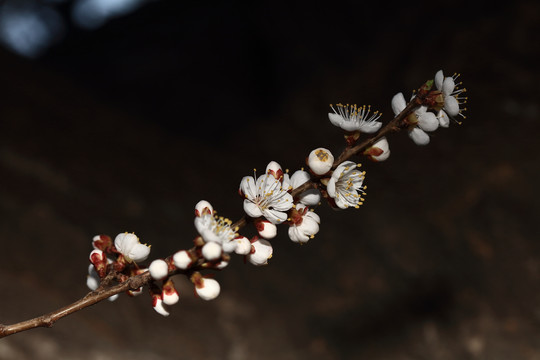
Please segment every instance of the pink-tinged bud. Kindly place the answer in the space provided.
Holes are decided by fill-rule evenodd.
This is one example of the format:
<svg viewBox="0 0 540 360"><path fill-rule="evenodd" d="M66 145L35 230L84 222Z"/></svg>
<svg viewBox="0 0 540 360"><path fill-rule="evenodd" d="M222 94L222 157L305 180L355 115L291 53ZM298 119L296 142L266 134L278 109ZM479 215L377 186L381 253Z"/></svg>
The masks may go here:
<svg viewBox="0 0 540 360"><path fill-rule="evenodd" d="M109 236L105 235L95 235L92 241L92 245L94 249L98 249L103 251L106 252L110 252L113 244L112 240Z"/></svg>
<svg viewBox="0 0 540 360"><path fill-rule="evenodd" d="M154 280L161 280L165 278L168 274L168 266L166 262L164 260L158 259L158 260L153 260L149 267L150 274Z"/></svg>
<svg viewBox="0 0 540 360"><path fill-rule="evenodd" d="M131 290L131 289L127 291L127 294L131 297L135 297L142 294L143 292L143 287L139 287L139 288L135 290Z"/></svg>
<svg viewBox="0 0 540 360"><path fill-rule="evenodd" d="M174 265L178 268L184 270L188 269L192 264L193 260L190 256L188 252L189 251L183 250L176 252L173 256Z"/></svg>
<svg viewBox="0 0 540 360"><path fill-rule="evenodd" d="M260 236L266 239L270 239L274 238L277 234L277 226L274 224L266 220L260 219L262 218L258 218L254 220L254 222L255 226Z"/></svg>
<svg viewBox="0 0 540 360"><path fill-rule="evenodd" d="M218 259L221 258L222 250L222 246L215 242L207 242L202 248L202 254L205 259L209 261L213 261Z"/></svg>
<svg viewBox="0 0 540 360"><path fill-rule="evenodd" d="M327 173L332 167L334 161L334 157L331 152L327 149L323 148L318 148L310 152L307 160L307 164L313 173L317 175L323 175Z"/></svg>
<svg viewBox="0 0 540 360"><path fill-rule="evenodd" d="M389 143L385 137L383 137L375 143L375 144L364 151L364 155L368 156L372 160L378 162L385 161L390 155Z"/></svg>
<svg viewBox="0 0 540 360"><path fill-rule="evenodd" d="M259 239L255 236L252 240L251 245L252 247L251 252L248 256L248 260L254 265L258 266L267 264L269 259L272 257L273 250L271 245L269 241L263 239Z"/></svg>
<svg viewBox="0 0 540 360"><path fill-rule="evenodd" d="M196 204L195 209L195 216L198 217L208 214L212 215L214 211L212 206L208 201L202 200Z"/></svg>
<svg viewBox="0 0 540 360"><path fill-rule="evenodd" d="M96 249L91 252L89 256L90 261L94 266L98 275L101 278L105 277L107 268L107 262L108 262L105 254L102 250Z"/></svg>
<svg viewBox="0 0 540 360"><path fill-rule="evenodd" d="M195 286L195 290L197 295L204 300L213 300L219 295L220 291L220 287L219 283L215 280L210 278L203 278L200 273L195 273L192 277L192 281Z"/></svg>
<svg viewBox="0 0 540 360"><path fill-rule="evenodd" d="M280 165L276 162L275 161L271 161L267 166L266 171L267 174L271 175L276 179L282 181L283 179L283 174L284 174Z"/></svg>
<svg viewBox="0 0 540 360"><path fill-rule="evenodd" d="M161 294L155 294L153 295L152 296L152 305L155 311L159 314L166 317L170 315L169 311L166 309L164 303L163 304L163 299Z"/></svg>
<svg viewBox="0 0 540 360"><path fill-rule="evenodd" d="M163 284L162 296L163 302L167 305L172 305L176 304L179 300L179 295L176 289L175 289L173 281L170 279Z"/></svg>
<svg viewBox="0 0 540 360"><path fill-rule="evenodd" d="M251 251L251 243L249 239L243 236L239 237L238 237L233 240L236 244L235 253L239 255L248 255Z"/></svg>

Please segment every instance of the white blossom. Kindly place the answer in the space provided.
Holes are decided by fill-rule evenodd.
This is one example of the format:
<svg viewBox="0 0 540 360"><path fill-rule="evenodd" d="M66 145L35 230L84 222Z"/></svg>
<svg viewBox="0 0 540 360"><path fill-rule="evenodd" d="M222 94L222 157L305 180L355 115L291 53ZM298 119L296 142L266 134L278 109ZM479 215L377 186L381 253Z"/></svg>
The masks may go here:
<svg viewBox="0 0 540 360"><path fill-rule="evenodd" d="M287 212L293 205L292 196L288 193L289 187L288 185L284 187L282 182L283 178L279 179L275 178L274 175L266 173L255 180L255 177L247 176L242 179L239 191L241 195L245 198L243 206L245 211L250 217L257 218L263 216L268 220L274 224L279 224L287 219Z"/></svg>
<svg viewBox="0 0 540 360"><path fill-rule="evenodd" d="M365 194L363 185L363 181L365 177L365 173L356 169L357 165L353 162L349 161L345 161L335 169L327 185L327 191L329 196L334 199L335 202L338 207L344 209L352 206L353 207L358 208L362 204L363 200L362 195Z"/></svg>
<svg viewBox="0 0 540 360"><path fill-rule="evenodd" d="M317 234L319 230L320 218L317 214L312 211L308 211L308 207L307 207L302 204L297 204L295 209L291 215L291 225L289 228L288 232L290 239L294 242L305 243L316 234Z"/></svg>
<svg viewBox="0 0 540 360"><path fill-rule="evenodd" d="M318 148L312 151L311 151L307 159L307 163L312 172L318 175L323 175L330 171L334 161L334 157L331 152L327 149L323 148Z"/></svg>
<svg viewBox="0 0 540 360"><path fill-rule="evenodd" d="M365 105L358 107L356 104L350 105L337 104L336 107L329 105L335 113L328 113L329 119L333 125L340 127L344 130L349 132L358 131L365 133L373 133L379 130L383 123L377 121L383 114L376 111L370 115L371 109L370 105Z"/></svg>
<svg viewBox="0 0 540 360"><path fill-rule="evenodd" d="M428 110L427 106L421 106L411 114L410 114L406 120L409 125L409 137L418 145L427 145L429 142L429 136L425 133L426 131L430 132L436 130L439 125L439 121L433 113L426 111ZM393 98L391 103L393 111L396 116L403 110L406 108L406 102L402 93L398 93Z"/></svg>
<svg viewBox="0 0 540 360"><path fill-rule="evenodd" d="M443 94L443 104L437 115L441 127L449 127L449 116L452 117L459 115L465 117L461 112L460 105L466 103L467 97L462 97L461 94L467 90L465 88L461 89L457 86L462 83L456 84L455 81L459 76L459 74L455 74L451 77L444 77L443 71L439 70L435 76L434 81L436 88Z"/></svg>
<svg viewBox="0 0 540 360"><path fill-rule="evenodd" d="M207 213L195 218L194 223L197 230L205 242L215 242L219 244L227 243L236 237L237 235L231 227L232 221L228 219Z"/></svg>
<svg viewBox="0 0 540 360"><path fill-rule="evenodd" d="M114 242L116 249L123 255L127 262L131 262L144 261L148 256L150 252L150 247L144 244L141 244L138 237L134 234L125 232L117 235Z"/></svg>

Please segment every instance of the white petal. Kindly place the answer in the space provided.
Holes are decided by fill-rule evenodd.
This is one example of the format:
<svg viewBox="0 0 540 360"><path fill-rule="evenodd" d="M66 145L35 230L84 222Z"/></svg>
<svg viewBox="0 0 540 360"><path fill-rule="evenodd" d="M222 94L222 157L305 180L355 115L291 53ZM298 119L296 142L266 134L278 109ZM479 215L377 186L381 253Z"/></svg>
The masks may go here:
<svg viewBox="0 0 540 360"><path fill-rule="evenodd" d="M142 261L146 260L150 252L150 247L140 243L135 245L127 255L130 259L136 262L138 261Z"/></svg>
<svg viewBox="0 0 540 360"><path fill-rule="evenodd" d="M308 172L301 170L297 170L299 171L294 172L290 179L290 182L294 190L300 186L306 182L310 180L310 176Z"/></svg>
<svg viewBox="0 0 540 360"><path fill-rule="evenodd" d="M291 194L287 193L283 193L281 197L280 196L279 201L273 201L271 207L275 210L282 211L286 211L290 209L292 207L293 203L293 198Z"/></svg>
<svg viewBox="0 0 540 360"><path fill-rule="evenodd" d="M298 228L294 226L290 226L288 232L289 238L294 242L300 243L304 243L308 241L309 241L309 236L306 235L301 232L300 232Z"/></svg>
<svg viewBox="0 0 540 360"><path fill-rule="evenodd" d="M335 180L333 176L329 181L327 185L327 190L328 194L331 198L335 198L336 194L336 178ZM334 172L335 174L335 171Z"/></svg>
<svg viewBox="0 0 540 360"><path fill-rule="evenodd" d="M302 204L310 206L318 205L321 199L321 195L319 190L317 189L309 189L304 192L300 195L299 196L299 200Z"/></svg>
<svg viewBox="0 0 540 360"><path fill-rule="evenodd" d="M240 189L244 195L245 194L249 199L254 199L256 196L257 191L256 190L256 183L254 178L250 176L246 176L242 178L240 186Z"/></svg>
<svg viewBox="0 0 540 360"><path fill-rule="evenodd" d="M437 89L437 90L441 91L443 85L444 77L443 72L444 71L440 70L435 74L434 82Z"/></svg>
<svg viewBox="0 0 540 360"><path fill-rule="evenodd" d="M451 77L446 77L444 80L442 87L442 91L445 96L450 96L454 90L455 86L455 83L453 78Z"/></svg>
<svg viewBox="0 0 540 360"><path fill-rule="evenodd" d="M374 133L378 131L381 127L382 126L382 122L374 121L369 121L371 122L366 122L362 123L359 127L359 130L364 133Z"/></svg>
<svg viewBox="0 0 540 360"><path fill-rule="evenodd" d="M117 294L110 296L107 300L111 302L112 302L118 299L119 295L120 294Z"/></svg>
<svg viewBox="0 0 540 360"><path fill-rule="evenodd" d="M119 252L125 255L130 251L132 247L139 243L139 240L135 234L126 233L122 233L117 235L114 242L116 247Z"/></svg>
<svg viewBox="0 0 540 360"><path fill-rule="evenodd" d="M260 209L256 204L251 201L247 199L245 199L243 205L244 210L247 214L248 216L256 218L262 216L263 214Z"/></svg>
<svg viewBox="0 0 540 360"><path fill-rule="evenodd" d="M391 103L392 109L395 115L398 115L406 106L406 102L404 97L402 93L400 92L393 97Z"/></svg>
<svg viewBox="0 0 540 360"><path fill-rule="evenodd" d="M449 127L449 118L445 111L441 110L438 113L437 118L438 116L439 123L441 127L445 127L445 128Z"/></svg>
<svg viewBox="0 0 540 360"><path fill-rule="evenodd" d="M306 213L305 218L308 219L315 221L318 224L320 224L320 216L314 212L312 211L310 211ZM317 231L318 233L318 230Z"/></svg>
<svg viewBox="0 0 540 360"><path fill-rule="evenodd" d="M237 242L233 241L235 240L230 240L232 241L224 242L222 245L223 252L228 253L234 252L236 250L237 246Z"/></svg>
<svg viewBox="0 0 540 360"><path fill-rule="evenodd" d="M428 144L430 140L428 135L422 130L418 128L415 128L410 131L409 132L409 137L418 145L426 145Z"/></svg>
<svg viewBox="0 0 540 360"><path fill-rule="evenodd" d="M459 104L456 98L452 96L449 96L445 98L444 109L450 116L455 116L459 114Z"/></svg>
<svg viewBox="0 0 540 360"><path fill-rule="evenodd" d="M427 112L418 117L418 125L422 130L430 132L435 130L439 127L439 122L435 114L434 114L430 112Z"/></svg>
<svg viewBox="0 0 540 360"><path fill-rule="evenodd" d="M284 212L279 211L275 210L267 209L263 212L264 217L269 221L274 224L280 224L286 220L288 215Z"/></svg>
<svg viewBox="0 0 540 360"><path fill-rule="evenodd" d="M344 121L343 117L335 113L328 113L329 120L330 120L333 125L337 126L341 126L341 125Z"/></svg>

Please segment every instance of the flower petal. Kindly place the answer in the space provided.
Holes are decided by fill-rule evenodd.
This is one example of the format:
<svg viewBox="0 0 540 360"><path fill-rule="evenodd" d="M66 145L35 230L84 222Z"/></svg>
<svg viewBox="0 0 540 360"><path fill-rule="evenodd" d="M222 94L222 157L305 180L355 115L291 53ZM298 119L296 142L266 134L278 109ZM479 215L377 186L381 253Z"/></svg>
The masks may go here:
<svg viewBox="0 0 540 360"><path fill-rule="evenodd" d="M263 211L263 213L264 217L269 221L274 224L280 224L286 220L287 220L287 213L275 210L273 210L267 209Z"/></svg>
<svg viewBox="0 0 540 360"><path fill-rule="evenodd" d="M391 103L392 109L395 115L398 115L406 106L406 102L404 97L402 93L400 92L393 97Z"/></svg>
<svg viewBox="0 0 540 360"><path fill-rule="evenodd" d="M375 121L371 121L369 122L365 122L361 124L360 123L359 129L361 132L366 133L374 133L378 131L381 127L382 126L382 122Z"/></svg>
<svg viewBox="0 0 540 360"><path fill-rule="evenodd" d="M459 104L456 98L452 96L449 96L445 98L444 110L451 116L455 116L459 114Z"/></svg>
<svg viewBox="0 0 540 360"><path fill-rule="evenodd" d="M441 90L443 86L444 77L443 72L444 71L440 70L435 74L434 82L437 89L437 90L441 91Z"/></svg>
<svg viewBox="0 0 540 360"><path fill-rule="evenodd" d="M142 261L146 260L150 252L150 247L140 243L135 245L127 255L130 259L136 262L138 261Z"/></svg>
<svg viewBox="0 0 540 360"><path fill-rule="evenodd" d="M263 214L261 210L256 204L251 201L247 199L245 199L243 205L244 210L247 214L248 216L256 218L262 216Z"/></svg>
<svg viewBox="0 0 540 360"><path fill-rule="evenodd" d="M449 127L449 118L445 111L441 110L438 113L437 117L439 121L440 126L445 128Z"/></svg>
<svg viewBox="0 0 540 360"><path fill-rule="evenodd" d="M430 132L435 130L437 129L439 125L439 121L435 115L435 114L431 113L431 112L427 112L418 117L418 125L422 130Z"/></svg>
<svg viewBox="0 0 540 360"><path fill-rule="evenodd" d="M454 90L455 87L455 83L453 78L451 77L446 77L442 85L442 91L445 96L450 96Z"/></svg>
<svg viewBox="0 0 540 360"><path fill-rule="evenodd" d="M340 127L344 120L342 116L335 113L328 113L328 116L331 123L336 126Z"/></svg>
<svg viewBox="0 0 540 360"><path fill-rule="evenodd" d="M428 135L422 130L418 128L413 128L409 133L409 137L418 145L426 145L428 144L430 140Z"/></svg>

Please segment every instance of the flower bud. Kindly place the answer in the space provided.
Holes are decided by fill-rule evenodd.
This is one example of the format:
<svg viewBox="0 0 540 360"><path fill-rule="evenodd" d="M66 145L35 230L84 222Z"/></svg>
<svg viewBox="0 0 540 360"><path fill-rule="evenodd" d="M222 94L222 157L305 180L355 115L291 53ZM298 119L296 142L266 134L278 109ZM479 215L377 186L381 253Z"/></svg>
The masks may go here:
<svg viewBox="0 0 540 360"><path fill-rule="evenodd" d="M166 317L170 315L170 314L165 307L163 301L162 295L160 294L156 294L152 295L152 305L155 311L159 314Z"/></svg>
<svg viewBox="0 0 540 360"><path fill-rule="evenodd" d="M182 269L183 270L187 269L192 265L193 261L190 256L188 252L186 250L182 250L177 252L173 255L173 260L174 264L178 269Z"/></svg>
<svg viewBox="0 0 540 360"><path fill-rule="evenodd" d="M164 283L162 292L162 296L163 302L167 305L172 305L176 304L179 300L179 295L176 289L175 289L173 281L170 279Z"/></svg>
<svg viewBox="0 0 540 360"><path fill-rule="evenodd" d="M222 246L215 242L207 242L202 248L202 254L205 259L209 261L213 261L218 259L221 257L222 251Z"/></svg>
<svg viewBox="0 0 540 360"><path fill-rule="evenodd" d="M107 266L108 261L105 254L102 250L97 249L95 250L94 250L90 253L89 258L90 262L94 265L96 271L100 278L104 278L106 274Z"/></svg>
<svg viewBox="0 0 540 360"><path fill-rule="evenodd" d="M168 268L167 263L163 260L159 259L152 261L152 262L149 267L150 274L154 280L161 280L165 278L168 274Z"/></svg>
<svg viewBox="0 0 540 360"><path fill-rule="evenodd" d="M277 226L270 222L269 221L258 218L259 219L255 219L254 223L257 230L260 236L266 239L270 239L274 238L277 234Z"/></svg>
<svg viewBox="0 0 540 360"><path fill-rule="evenodd" d="M109 236L105 235L95 235L92 241L92 245L94 249L98 249L104 251L108 251L111 249L112 245L112 240Z"/></svg>
<svg viewBox="0 0 540 360"><path fill-rule="evenodd" d="M266 173L272 175L275 179L280 180L284 179L283 178L283 171L281 167L277 162L273 161L272 161L267 165L266 169Z"/></svg>
<svg viewBox="0 0 540 360"><path fill-rule="evenodd" d="M195 286L195 290L197 295L204 300L213 300L219 295L220 291L220 287L219 283L215 280L210 278L203 278L200 273L197 272L192 275L191 279Z"/></svg>
<svg viewBox="0 0 540 360"><path fill-rule="evenodd" d="M334 157L328 149L322 148L317 148L310 153L307 160L307 163L312 172L318 175L323 175L327 173L332 167L334 161Z"/></svg>
<svg viewBox="0 0 540 360"><path fill-rule="evenodd" d="M198 217L207 214L213 215L213 207L208 201L202 200L196 204L195 209L195 216Z"/></svg>
<svg viewBox="0 0 540 360"><path fill-rule="evenodd" d="M385 161L390 155L389 143L385 137L383 137L375 143L375 144L364 151L364 155L366 155L372 160L378 162Z"/></svg>
<svg viewBox="0 0 540 360"><path fill-rule="evenodd" d="M237 245L235 249L235 253L241 255L248 255L251 251L251 243L248 238L242 236L232 240L237 243Z"/></svg>

